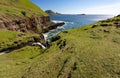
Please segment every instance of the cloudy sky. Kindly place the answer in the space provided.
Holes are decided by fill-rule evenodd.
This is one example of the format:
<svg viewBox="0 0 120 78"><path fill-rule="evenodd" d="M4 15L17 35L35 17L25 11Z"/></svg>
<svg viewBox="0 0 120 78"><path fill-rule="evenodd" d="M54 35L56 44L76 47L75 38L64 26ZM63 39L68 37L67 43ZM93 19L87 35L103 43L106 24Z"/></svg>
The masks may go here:
<svg viewBox="0 0 120 78"><path fill-rule="evenodd" d="M116 15L120 14L120 0L31 0L32 2L36 4L44 10L53 10L53 11L65 14L79 14L83 13L88 14L109 14Z"/></svg>

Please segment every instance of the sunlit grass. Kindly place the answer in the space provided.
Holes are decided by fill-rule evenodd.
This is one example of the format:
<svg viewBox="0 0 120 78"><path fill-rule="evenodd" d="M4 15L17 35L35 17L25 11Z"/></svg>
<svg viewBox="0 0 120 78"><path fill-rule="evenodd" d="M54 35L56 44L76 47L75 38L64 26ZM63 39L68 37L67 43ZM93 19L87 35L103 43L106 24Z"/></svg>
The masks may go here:
<svg viewBox="0 0 120 78"><path fill-rule="evenodd" d="M30 78L35 77L39 77L44 78L42 77L49 78L89 78L87 77L94 78L119 78L120 74L119 71L120 73L120 47L119 49L120 44L119 42L120 34L115 31L120 31L120 28L110 27L103 27L99 26L95 28L90 28L93 26L91 25L87 26L86 26L69 30L67 30L67 33L62 32L58 35L62 38L61 39L54 42L53 43L51 47L46 51L49 54L41 58L42 57L37 57L43 60L38 61L31 66L31 70L30 71L25 73L26 74L22 76L25 77ZM65 40L65 46L63 43ZM59 47L62 46L62 48ZM48 58L50 59L47 59Z"/></svg>
<svg viewBox="0 0 120 78"><path fill-rule="evenodd" d="M14 1L9 0L3 1L5 0L1 0L0 3L0 14L9 14L22 15L21 12L24 11L25 11L27 16L36 15L41 15L39 16L48 15L44 12L42 11L44 10L42 10L37 6L31 2L29 1L31 0L12 0Z"/></svg>
<svg viewBox="0 0 120 78"><path fill-rule="evenodd" d="M39 37L39 35L37 34L32 34L32 35L29 33L16 32L7 30L1 30L0 33L0 51L6 50L12 48L16 47L20 45L27 44L29 42L33 42L34 40L33 36L34 37Z"/></svg>
<svg viewBox="0 0 120 78"><path fill-rule="evenodd" d="M101 26L101 24L107 22L105 21L101 21L103 22L94 23L98 26L94 26L94 24L89 25L64 31L57 35L61 38L57 40L54 40L54 42L52 42L51 46L44 50L38 47L30 47L30 46L19 49L7 54L0 56L0 77L3 78L119 78L120 76L120 28L118 28L114 26ZM112 24L116 18L112 18L108 23L110 22ZM11 71L11 72L8 71L12 70Z"/></svg>

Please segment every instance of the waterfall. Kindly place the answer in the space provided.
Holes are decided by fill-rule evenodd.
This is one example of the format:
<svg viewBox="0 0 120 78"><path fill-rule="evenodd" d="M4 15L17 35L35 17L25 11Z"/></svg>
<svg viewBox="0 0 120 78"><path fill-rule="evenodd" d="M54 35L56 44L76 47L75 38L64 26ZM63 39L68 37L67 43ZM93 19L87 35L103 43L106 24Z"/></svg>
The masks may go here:
<svg viewBox="0 0 120 78"><path fill-rule="evenodd" d="M46 41L47 41L48 33L44 33L43 35L45 40Z"/></svg>
<svg viewBox="0 0 120 78"><path fill-rule="evenodd" d="M43 33L43 34L45 41L46 45L44 46L49 47L50 47L51 43L51 38L52 36L49 37L50 33L51 32L46 32L48 33Z"/></svg>
<svg viewBox="0 0 120 78"><path fill-rule="evenodd" d="M38 45L42 47L44 49L46 49L46 47L42 44L39 42L36 42L32 43L33 46Z"/></svg>
<svg viewBox="0 0 120 78"><path fill-rule="evenodd" d="M0 55L6 54L5 53L5 52L1 52Z"/></svg>
<svg viewBox="0 0 120 78"><path fill-rule="evenodd" d="M33 44L32 42L32 45L35 46L37 45L42 47L43 49L47 49L46 48L42 43L38 42L34 42ZM1 55L11 52L13 50L8 50L4 51L1 51L0 54ZM46 33L44 34L43 35L46 43L47 41L48 33ZM31 42L30 44L27 45L31 45ZM47 46L47 45L46 44L46 46Z"/></svg>
<svg viewBox="0 0 120 78"><path fill-rule="evenodd" d="M9 52L9 50L5 51L0 52L0 55L2 55Z"/></svg>
<svg viewBox="0 0 120 78"><path fill-rule="evenodd" d="M39 42L35 42L31 44L34 46L36 46L36 45L40 46L44 49L46 49L46 47L42 44ZM14 50L7 50L5 51L1 51L0 54L1 55L8 53Z"/></svg>

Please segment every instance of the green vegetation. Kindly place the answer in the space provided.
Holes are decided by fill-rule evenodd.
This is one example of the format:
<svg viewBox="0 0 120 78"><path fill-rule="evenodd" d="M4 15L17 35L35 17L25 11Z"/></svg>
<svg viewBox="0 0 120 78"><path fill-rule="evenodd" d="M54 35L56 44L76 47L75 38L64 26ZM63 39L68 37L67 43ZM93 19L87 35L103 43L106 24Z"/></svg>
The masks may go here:
<svg viewBox="0 0 120 78"><path fill-rule="evenodd" d="M8 50L15 50L10 53L5 54L0 56L0 78L21 78L24 72L22 71L26 68L27 69L30 64L33 63L33 59L38 56L43 53L43 51L40 47L34 46L25 46L24 45L29 43L30 42L34 42L34 38L38 38L41 36L38 34L32 33L32 34L28 31L27 31L24 33L17 31L17 32L6 30L0 30L0 52ZM23 20L27 18L27 19L33 17L48 16L45 12L28 0L0 0L0 22L7 22L8 27L9 27L9 23L12 23L12 20L14 23L14 20ZM37 25L36 28L40 33L41 31L41 30ZM24 47L25 48L18 48L21 47L24 46ZM0 28L2 29L2 23ZM20 24L19 26L21 26ZM17 29L17 26L16 27ZM6 28L7 30L7 27Z"/></svg>
<svg viewBox="0 0 120 78"><path fill-rule="evenodd" d="M10 53L0 56L0 69L1 67L0 71L1 75L0 73L0 78L23 78L20 76L24 73L24 69L28 68L29 64L32 62L33 64L33 60L32 59L37 56L41 54L42 54L42 50L38 47L28 46L21 49L17 50L16 50Z"/></svg>
<svg viewBox="0 0 120 78"><path fill-rule="evenodd" d="M21 11L21 15L22 13L25 17L26 16L26 12L25 11Z"/></svg>
<svg viewBox="0 0 120 78"><path fill-rule="evenodd" d="M17 36L18 33L19 35L19 32L15 32L7 30L0 30L0 41L6 40L11 39L9 40L14 40Z"/></svg>
<svg viewBox="0 0 120 78"><path fill-rule="evenodd" d="M86 26L81 27L68 30L62 32L52 39L54 41L48 49L44 50L38 47L32 47L28 46L21 49L16 50L10 53L0 56L0 78L120 78L120 47L119 49L120 43L120 28L113 24L116 20L120 19L120 17L117 17L110 19L98 22L98 23L93 24Z"/></svg>
<svg viewBox="0 0 120 78"><path fill-rule="evenodd" d="M34 41L34 37L38 37L40 36L36 34L32 34L32 35L29 33L16 32L7 30L1 30L0 33L0 51L8 49L17 47L23 44L25 44L29 42L33 42Z"/></svg>
<svg viewBox="0 0 120 78"><path fill-rule="evenodd" d="M43 10L42 10L34 4L31 2L29 1L31 0L7 0L3 1L5 0L0 0L0 15L9 14L18 15L22 15L21 12L25 12L27 16L36 15L44 16L42 15L46 16L47 15L44 11L43 13Z"/></svg>
<svg viewBox="0 0 120 78"><path fill-rule="evenodd" d="M58 40L54 42L53 42L52 46L46 51L48 55L43 55L43 57L38 57L39 59L40 60L30 66L32 67L31 68L28 73L27 70L24 75L25 78L31 78L35 77L36 78L38 77L43 78L43 77L48 78L88 78L119 78L120 76L120 47L119 49L120 44L119 42L120 38L120 34L119 34L116 32L120 31L119 27L117 30L115 27L103 27L99 26L93 29L91 25L83 27L81 27L76 29L68 30L67 33L61 33L58 35L62 38Z"/></svg>

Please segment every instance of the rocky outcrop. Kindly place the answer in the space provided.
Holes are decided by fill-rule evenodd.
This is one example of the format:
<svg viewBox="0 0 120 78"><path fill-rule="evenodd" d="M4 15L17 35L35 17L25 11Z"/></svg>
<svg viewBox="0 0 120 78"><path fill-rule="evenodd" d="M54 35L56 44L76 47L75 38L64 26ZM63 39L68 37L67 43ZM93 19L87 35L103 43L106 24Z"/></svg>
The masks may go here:
<svg viewBox="0 0 120 78"><path fill-rule="evenodd" d="M18 31L27 32L28 31L36 33L42 32L40 30L47 26L47 24L51 23L50 22L50 20L49 16L44 16L38 17L34 16L27 18L29 17L24 18L26 17L22 18L19 18L11 20L12 19L8 20L10 19L7 19L7 15L5 20L5 18L0 18L0 29L6 29L14 31Z"/></svg>
<svg viewBox="0 0 120 78"><path fill-rule="evenodd" d="M54 23L50 21L50 17L48 16L41 16L37 17L39 16L34 16L34 15L30 17L24 17L26 16L22 17L8 15L3 15L5 16L1 16L0 19L0 29L5 29L14 31L27 32L36 33L40 34L39 41L40 42L43 44L45 44L44 36L40 33L45 33L49 31L50 30L57 28L59 26L61 26L65 24L64 22L58 23Z"/></svg>
<svg viewBox="0 0 120 78"><path fill-rule="evenodd" d="M56 29L56 28L64 25L66 23L62 22L59 22L61 23L52 23L50 24L45 28L43 30L44 33L48 32L49 30Z"/></svg>
<svg viewBox="0 0 120 78"><path fill-rule="evenodd" d="M51 25L48 26L49 30L51 30L57 28L59 26L61 26L65 24L64 22L60 22L62 23L58 23Z"/></svg>
<svg viewBox="0 0 120 78"><path fill-rule="evenodd" d="M33 33L37 33L44 32L44 33L49 31L50 30L57 28L59 26L61 26L65 24L64 22L58 23L54 23L50 21L50 17L48 16L43 16L37 17L39 16L34 16L34 15L30 17L15 17L15 19L11 19L6 15L7 16L2 16L4 17L0 18L0 29L6 29L14 31L18 31L25 32L29 31ZM13 18L12 16L11 18Z"/></svg>
<svg viewBox="0 0 120 78"><path fill-rule="evenodd" d="M43 34L39 34L41 35L38 37L32 37L34 38L34 42L41 42L41 44L45 45L46 42L44 37Z"/></svg>
<svg viewBox="0 0 120 78"><path fill-rule="evenodd" d="M26 32L30 32L33 33L31 34L36 33L40 35L39 40L39 42L43 43L44 45L45 43L44 36L41 34L43 29L47 27L47 26L53 22L50 21L50 17L48 16L34 16L34 15L30 17L23 17L13 16L9 15L11 16L7 15L4 15L0 17L0 28L1 30L6 29L4 30L18 31L26 33Z"/></svg>

